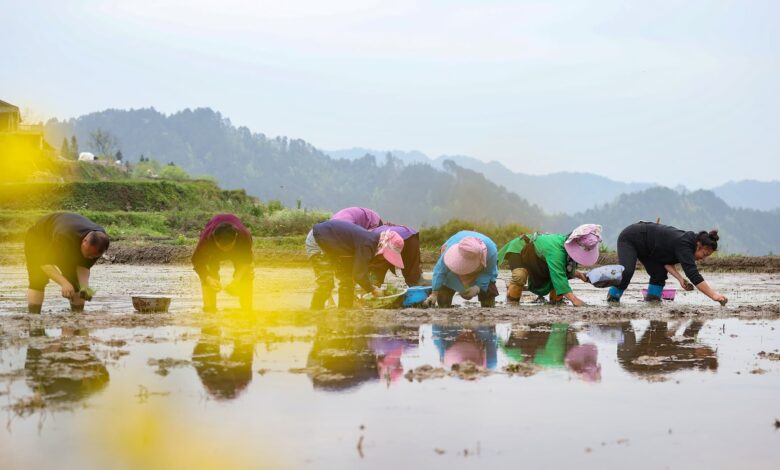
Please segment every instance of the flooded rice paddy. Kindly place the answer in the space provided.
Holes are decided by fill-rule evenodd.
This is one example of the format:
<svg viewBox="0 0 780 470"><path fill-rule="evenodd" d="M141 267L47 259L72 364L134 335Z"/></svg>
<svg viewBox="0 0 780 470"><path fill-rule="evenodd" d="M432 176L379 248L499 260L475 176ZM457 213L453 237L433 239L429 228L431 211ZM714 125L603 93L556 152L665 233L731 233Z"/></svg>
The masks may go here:
<svg viewBox="0 0 780 470"><path fill-rule="evenodd" d="M621 308L606 308L602 290L574 287L593 306L581 309L537 305L529 296L520 308L479 309L467 304L454 309L368 312L306 312L312 277L306 269L257 270L256 312L239 312L233 299L219 298L225 310L213 316L198 312L199 293L190 271L182 267L98 266L95 270L97 295L85 315L71 315L53 287L46 293L50 302L41 316L24 315L24 273L21 267L0 268L0 452L3 468L133 468L144 467L297 468L374 468L438 466L472 468L487 465L539 468L581 467L688 468L777 468L780 461L780 433L775 424L780 415L780 275L710 274L708 280L732 299L727 307L714 306L700 294L686 293L657 308L639 303L640 277ZM168 294L174 297L170 315L133 315L129 294Z"/></svg>

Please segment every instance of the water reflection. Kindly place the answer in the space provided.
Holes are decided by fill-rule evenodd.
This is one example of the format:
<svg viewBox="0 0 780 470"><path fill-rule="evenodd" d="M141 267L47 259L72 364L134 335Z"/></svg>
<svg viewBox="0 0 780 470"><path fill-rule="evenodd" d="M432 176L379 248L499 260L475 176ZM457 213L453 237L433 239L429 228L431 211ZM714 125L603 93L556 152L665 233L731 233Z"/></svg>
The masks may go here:
<svg viewBox="0 0 780 470"><path fill-rule="evenodd" d="M659 321L650 321L646 331L638 331L628 322L620 324L623 341L618 346L618 359L621 366L630 372L637 374L667 373L685 369L718 370L718 361L715 350L698 342L698 334L705 323L698 321L693 321L679 325L673 322Z"/></svg>
<svg viewBox="0 0 780 470"><path fill-rule="evenodd" d="M551 370L565 371L572 378L589 382L602 381L602 357L606 357L610 375L622 370L636 376L648 376L686 370L718 370L717 350L698 341L704 322L629 321L605 324L531 323L457 326L437 324L414 326L375 326L369 323L354 324L344 321L325 321L315 325L287 326L283 335L257 325L203 327L190 342L183 343L184 355L191 355L191 364L206 393L216 400L233 400L249 389L254 376L253 361L259 338L270 352L274 343L297 342L305 355L293 364L282 357L270 362L280 372L292 371L296 367L309 378L315 390L340 392L354 390L367 383L381 381L394 386L411 370L424 365L449 371L458 364L471 363L484 370L505 373L514 365L521 365L521 375L539 374ZM27 349L19 356L18 373L24 360L24 379L31 392L38 392L45 400L78 401L104 388L109 383L109 372L90 346L102 340L89 337L86 330L66 329L56 334L43 329L32 329L25 340ZM131 341L125 354L144 354Z"/></svg>
<svg viewBox="0 0 780 470"><path fill-rule="evenodd" d="M109 381L108 370L91 349L87 330L63 328L61 334L49 334L42 328L29 330L29 340L25 357L25 380L30 389L38 393L48 402L72 402L84 399L105 387Z"/></svg>
<svg viewBox="0 0 780 470"><path fill-rule="evenodd" d="M209 396L218 400L228 400L237 398L248 386L252 379L252 369L255 340L254 335L228 330L223 331L222 327L214 326L202 328L200 336L192 352L192 362L199 378Z"/></svg>

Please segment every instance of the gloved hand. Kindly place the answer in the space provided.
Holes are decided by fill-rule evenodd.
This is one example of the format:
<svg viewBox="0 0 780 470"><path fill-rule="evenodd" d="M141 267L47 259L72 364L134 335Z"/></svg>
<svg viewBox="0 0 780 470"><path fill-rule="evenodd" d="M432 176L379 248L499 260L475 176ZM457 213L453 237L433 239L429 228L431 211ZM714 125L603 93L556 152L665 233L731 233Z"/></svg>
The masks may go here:
<svg viewBox="0 0 780 470"><path fill-rule="evenodd" d="M437 302L437 296L431 294L421 303L422 307L427 308L431 308L436 306Z"/></svg>
<svg viewBox="0 0 780 470"><path fill-rule="evenodd" d="M461 297L464 299L469 300L478 295L480 291L480 290L479 286L472 286L462 291L464 292L460 292Z"/></svg>

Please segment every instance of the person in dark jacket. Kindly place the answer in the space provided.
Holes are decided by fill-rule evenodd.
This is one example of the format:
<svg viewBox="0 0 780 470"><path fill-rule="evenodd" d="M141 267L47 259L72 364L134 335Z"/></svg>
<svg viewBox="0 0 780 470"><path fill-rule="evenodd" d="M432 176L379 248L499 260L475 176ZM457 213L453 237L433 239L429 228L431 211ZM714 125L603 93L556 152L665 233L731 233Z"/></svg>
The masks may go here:
<svg viewBox="0 0 780 470"><path fill-rule="evenodd" d="M404 245L401 254L404 266L402 273L408 287L425 284L425 280L422 277L421 259L419 237L419 233L411 228L400 225L383 225L370 230L373 232L380 233L389 230L396 232L404 239ZM381 285L384 281L387 271L389 270L396 274L395 268L383 258L379 258L377 262L373 263L371 269L372 280L375 285Z"/></svg>
<svg viewBox="0 0 780 470"><path fill-rule="evenodd" d="M230 260L234 267L233 281L223 288L230 295L238 296L242 310L251 310L253 305L253 292L254 270L251 233L242 223L238 217L232 214L218 214L209 221L202 232L199 241L192 258L193 267L201 281L203 296L203 311L208 312L216 312L216 294L223 289L219 275L220 261Z"/></svg>
<svg viewBox="0 0 780 470"><path fill-rule="evenodd" d="M678 280L685 290L693 289L677 272L674 266L679 263L692 284L711 299L725 305L728 299L710 287L698 270L696 261L703 260L717 250L719 237L717 230L697 232L680 230L674 227L650 222L640 222L626 227L619 236L617 245L619 264L625 268L620 286L610 288L607 298L608 302L618 303L624 291L629 285L635 271L637 259L641 262L650 276L646 301L660 301L663 288L670 273Z"/></svg>
<svg viewBox="0 0 780 470"><path fill-rule="evenodd" d="M25 255L29 282L27 296L29 313L40 313L44 298L44 290L50 279L60 285L62 296L70 300L71 312L83 312L85 300L90 300L93 292L89 287L90 269L109 247L109 238L104 229L87 218L75 213L54 213L42 217L28 230L25 240Z"/></svg>
<svg viewBox="0 0 780 470"><path fill-rule="evenodd" d="M382 257L393 266L403 270L404 266L401 255L404 244L403 238L393 230L375 233L352 223L340 220L330 220L314 225L306 241L306 250L315 272L315 281L317 285L312 298L311 308L315 310L323 309L334 287L332 272L339 279L339 308L352 308L354 300L354 284L358 284L366 291L377 297L384 296L383 291L371 284L369 274L371 263L378 257Z"/></svg>

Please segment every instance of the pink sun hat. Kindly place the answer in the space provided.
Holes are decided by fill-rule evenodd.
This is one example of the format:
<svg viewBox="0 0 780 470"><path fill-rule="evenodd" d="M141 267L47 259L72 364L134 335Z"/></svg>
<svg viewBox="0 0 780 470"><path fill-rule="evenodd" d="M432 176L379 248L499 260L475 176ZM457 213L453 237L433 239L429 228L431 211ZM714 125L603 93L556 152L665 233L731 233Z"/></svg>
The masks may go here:
<svg viewBox="0 0 780 470"><path fill-rule="evenodd" d="M478 238L470 236L462 239L456 244L449 247L444 254L444 263L450 271L458 275L465 275L473 273L479 269L486 267L487 248L484 242Z"/></svg>
<svg viewBox="0 0 780 470"><path fill-rule="evenodd" d="M568 237L564 245L566 251L571 258L580 265L586 266L590 266L596 263L599 257L599 245L602 240L601 234L602 226L595 224L584 224L576 228Z"/></svg>
<svg viewBox="0 0 780 470"><path fill-rule="evenodd" d="M404 246L404 240L396 231L386 230L388 231L381 232L376 255L381 255L392 265L400 269L404 268L401 252Z"/></svg>

